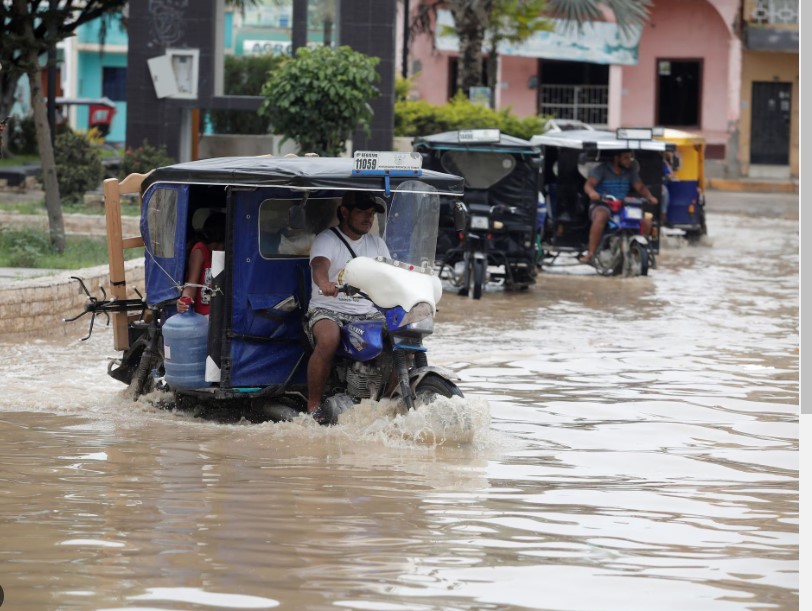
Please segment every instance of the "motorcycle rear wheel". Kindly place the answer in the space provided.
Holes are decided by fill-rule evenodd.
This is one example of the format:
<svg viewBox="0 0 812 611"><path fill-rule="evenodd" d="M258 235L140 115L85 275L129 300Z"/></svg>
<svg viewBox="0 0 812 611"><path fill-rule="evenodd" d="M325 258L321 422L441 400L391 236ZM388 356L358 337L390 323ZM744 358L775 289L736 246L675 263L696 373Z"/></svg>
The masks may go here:
<svg viewBox="0 0 812 611"><path fill-rule="evenodd" d="M629 265L630 275L635 276L647 276L649 268L649 255L648 248L638 242L634 241L629 244L629 251L627 255L630 259Z"/></svg>

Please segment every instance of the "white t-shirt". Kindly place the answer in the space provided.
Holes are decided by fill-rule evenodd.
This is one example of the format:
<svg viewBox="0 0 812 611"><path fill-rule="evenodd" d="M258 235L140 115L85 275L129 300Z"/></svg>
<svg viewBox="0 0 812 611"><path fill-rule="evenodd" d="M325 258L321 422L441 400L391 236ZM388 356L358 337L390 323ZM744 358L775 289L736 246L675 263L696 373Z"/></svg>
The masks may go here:
<svg viewBox="0 0 812 611"><path fill-rule="evenodd" d="M317 257L324 257L331 261L328 273L328 277L331 282L337 282L338 274L353 257L346 247L331 229L326 229L316 236L310 251L310 261ZM312 292L310 302L310 307L324 308L348 314L365 314L375 310L372 302L358 296L351 297L341 292L336 297L320 295L318 286L311 280ZM359 240L353 240L338 230L357 256L365 256L373 258L379 256L391 257L388 248L381 238L368 234L363 235Z"/></svg>

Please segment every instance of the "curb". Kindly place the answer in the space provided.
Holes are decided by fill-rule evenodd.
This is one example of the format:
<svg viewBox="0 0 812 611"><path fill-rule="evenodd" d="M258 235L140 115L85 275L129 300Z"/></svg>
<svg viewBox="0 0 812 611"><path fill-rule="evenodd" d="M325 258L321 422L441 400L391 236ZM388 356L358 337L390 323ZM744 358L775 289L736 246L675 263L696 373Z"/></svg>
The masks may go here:
<svg viewBox="0 0 812 611"><path fill-rule="evenodd" d="M736 192L779 193L799 193L799 185L797 182L785 181L764 181L749 179L743 179L741 180L714 178L707 181L707 188L713 190Z"/></svg>

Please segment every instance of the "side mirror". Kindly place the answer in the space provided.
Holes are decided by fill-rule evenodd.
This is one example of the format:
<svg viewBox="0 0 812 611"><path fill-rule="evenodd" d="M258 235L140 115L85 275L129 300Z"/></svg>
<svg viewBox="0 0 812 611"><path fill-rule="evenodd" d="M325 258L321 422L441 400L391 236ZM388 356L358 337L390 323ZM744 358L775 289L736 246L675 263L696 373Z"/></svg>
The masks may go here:
<svg viewBox="0 0 812 611"><path fill-rule="evenodd" d="M456 201L453 207L453 215L456 232L463 231L466 229L468 220L468 210L463 201Z"/></svg>

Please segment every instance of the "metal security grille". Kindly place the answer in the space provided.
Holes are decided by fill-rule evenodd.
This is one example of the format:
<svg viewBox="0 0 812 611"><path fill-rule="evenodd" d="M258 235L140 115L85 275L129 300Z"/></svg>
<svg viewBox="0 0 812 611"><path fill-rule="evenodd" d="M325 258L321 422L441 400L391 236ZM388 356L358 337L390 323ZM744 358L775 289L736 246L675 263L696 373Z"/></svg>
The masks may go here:
<svg viewBox="0 0 812 611"><path fill-rule="evenodd" d="M594 126L605 126L608 122L608 85L540 85L540 100L539 112L543 115L551 115L556 118L563 119L576 119Z"/></svg>
<svg viewBox="0 0 812 611"><path fill-rule="evenodd" d="M799 0L757 0L751 14L751 18L754 22L764 24L799 24Z"/></svg>

